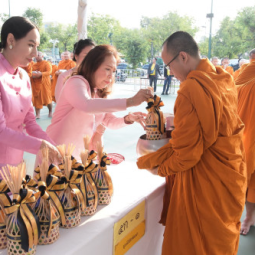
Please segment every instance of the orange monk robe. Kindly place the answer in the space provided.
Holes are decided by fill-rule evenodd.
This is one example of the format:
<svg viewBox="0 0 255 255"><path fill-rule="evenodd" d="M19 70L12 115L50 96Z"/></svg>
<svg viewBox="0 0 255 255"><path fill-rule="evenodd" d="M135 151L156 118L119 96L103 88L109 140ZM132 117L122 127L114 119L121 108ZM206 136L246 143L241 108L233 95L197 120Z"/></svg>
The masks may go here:
<svg viewBox="0 0 255 255"><path fill-rule="evenodd" d="M233 76L234 72L234 71L233 67L229 66L227 66L225 70L226 71ZM224 68L222 65L221 67L224 69Z"/></svg>
<svg viewBox="0 0 255 255"><path fill-rule="evenodd" d="M51 103L52 102L51 89L51 81L50 77L52 70L51 64L47 61L43 60L41 61L33 64L33 71L39 71L42 73L42 77L38 78L31 78L32 91L33 95L32 99L34 107L38 109L42 109L43 105L47 105Z"/></svg>
<svg viewBox="0 0 255 255"><path fill-rule="evenodd" d="M245 68L248 64L249 63L246 63L242 65L239 69L234 72L233 76L234 80L236 80L238 76Z"/></svg>
<svg viewBox="0 0 255 255"><path fill-rule="evenodd" d="M31 61L26 67L22 67L27 73L30 78L32 77L32 71L33 61Z"/></svg>
<svg viewBox="0 0 255 255"><path fill-rule="evenodd" d="M58 70L58 66L54 65L52 65L51 81L51 87L52 101L55 101L55 88L54 83L55 85L55 78L56 80L55 76L55 72Z"/></svg>
<svg viewBox="0 0 255 255"><path fill-rule="evenodd" d="M254 119L255 113L255 60L251 60L251 61L240 74L236 79L236 83L238 91L238 112L240 117L245 124L244 137L243 135L244 146L246 154L247 174L248 178L248 182L247 201L255 204L255 123Z"/></svg>
<svg viewBox="0 0 255 255"><path fill-rule="evenodd" d="M68 70L74 68L76 66L76 62L72 61L74 60L69 59L67 60L61 60L58 65L58 70ZM52 87L52 97L53 101L57 101L55 99L55 89L57 81L58 75L55 74L53 78Z"/></svg>
<svg viewBox="0 0 255 255"><path fill-rule="evenodd" d="M168 144L155 152L139 158L137 164L140 169L152 169L158 166L158 175L168 178L161 221L166 226L162 250L163 255L171 254L176 255L232 255L237 254L239 240L240 220L245 203L246 181L246 172L242 137L244 126L237 113L237 93L233 78L220 67L215 67L206 59L202 59L196 69L189 73L186 80L181 83L175 103L175 109L174 130Z"/></svg>

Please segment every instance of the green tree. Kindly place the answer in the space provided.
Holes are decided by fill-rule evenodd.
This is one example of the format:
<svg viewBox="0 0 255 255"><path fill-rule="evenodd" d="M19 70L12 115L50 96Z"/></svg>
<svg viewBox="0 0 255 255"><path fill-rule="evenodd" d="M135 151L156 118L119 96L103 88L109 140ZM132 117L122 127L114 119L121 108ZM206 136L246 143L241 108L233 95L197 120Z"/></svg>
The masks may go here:
<svg viewBox="0 0 255 255"><path fill-rule="evenodd" d="M22 16L27 18L31 21L40 29L44 28L43 27L43 15L41 11L39 10L41 9L32 8L28 8L24 13Z"/></svg>
<svg viewBox="0 0 255 255"><path fill-rule="evenodd" d="M142 17L140 24L141 28L141 33L143 34L146 41L149 46L147 52L147 58L151 58L152 53L151 46L153 47L153 54L154 56L161 51L162 44L170 34L180 30L185 31L189 33L193 36L195 36L195 34L198 30L198 28L194 26L194 19L190 17L186 16L181 16L175 12L169 12L161 18L156 18Z"/></svg>
<svg viewBox="0 0 255 255"><path fill-rule="evenodd" d="M147 48L146 41L142 38L140 34L140 30L136 29L134 30L130 30L125 40L125 48L123 48L123 51L126 56L127 61L131 64L132 64L133 69L137 68L139 64L139 63L143 62L146 58L146 54Z"/></svg>
<svg viewBox="0 0 255 255"><path fill-rule="evenodd" d="M98 44L110 44L111 41L114 45L114 40L120 33L120 24L118 23L120 22L108 15L103 15L92 13L92 15L89 19L87 28L88 32L88 37L95 41L97 45ZM108 35L112 34L111 35L111 36Z"/></svg>
<svg viewBox="0 0 255 255"><path fill-rule="evenodd" d="M66 51L67 50L72 52L74 43L77 41L77 28L76 24L72 25L70 24L66 26L62 24L55 23L51 23L47 25L46 29L45 29L50 39L56 39L59 41L58 45L60 52Z"/></svg>

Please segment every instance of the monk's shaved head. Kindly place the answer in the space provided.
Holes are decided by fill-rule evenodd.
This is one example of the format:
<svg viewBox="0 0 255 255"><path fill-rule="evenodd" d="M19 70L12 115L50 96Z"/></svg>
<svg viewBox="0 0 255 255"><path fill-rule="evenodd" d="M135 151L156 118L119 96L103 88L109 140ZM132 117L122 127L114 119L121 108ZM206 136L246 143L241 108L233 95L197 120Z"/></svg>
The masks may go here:
<svg viewBox="0 0 255 255"><path fill-rule="evenodd" d="M212 60L211 61L214 66L217 66L219 64L219 60L218 57L212 57Z"/></svg>
<svg viewBox="0 0 255 255"><path fill-rule="evenodd" d="M195 58L199 58L199 51L198 46L194 39L193 38L189 33L183 31L179 31L174 33L167 38L163 44L163 46L166 45L167 51L173 55L175 55L182 51L187 53L191 56Z"/></svg>
<svg viewBox="0 0 255 255"><path fill-rule="evenodd" d="M255 59L255 49L252 49L249 54L249 58L251 59Z"/></svg>

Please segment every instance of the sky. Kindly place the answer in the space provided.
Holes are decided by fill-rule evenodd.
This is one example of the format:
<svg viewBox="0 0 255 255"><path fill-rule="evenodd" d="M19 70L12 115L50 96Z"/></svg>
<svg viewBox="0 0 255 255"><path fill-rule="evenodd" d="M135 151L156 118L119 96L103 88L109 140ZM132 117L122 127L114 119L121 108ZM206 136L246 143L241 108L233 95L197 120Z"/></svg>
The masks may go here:
<svg viewBox="0 0 255 255"><path fill-rule="evenodd" d="M172 12L176 11L180 15L186 15L195 19L195 25L200 29L199 36L208 36L210 24L206 14L211 13L211 3L213 2L213 6L212 11L214 15L212 26L212 35L214 35L219 28L222 20L227 16L234 19L239 11L240 11L245 7L255 6L255 0L243 0L239 1L235 0L178 0L173 1L167 0L157 0L155 1L149 0L88 0L88 17L92 13L107 14L120 21L120 23L123 27L132 28L139 28L141 16L154 17L160 17L171 11ZM22 15L27 8L39 8L44 16L44 22L57 22L67 24L72 24L77 22L77 14L78 0L45 0L41 1L37 0L0 0L0 13L5 13L9 14L9 1L10 3L10 10L11 16Z"/></svg>

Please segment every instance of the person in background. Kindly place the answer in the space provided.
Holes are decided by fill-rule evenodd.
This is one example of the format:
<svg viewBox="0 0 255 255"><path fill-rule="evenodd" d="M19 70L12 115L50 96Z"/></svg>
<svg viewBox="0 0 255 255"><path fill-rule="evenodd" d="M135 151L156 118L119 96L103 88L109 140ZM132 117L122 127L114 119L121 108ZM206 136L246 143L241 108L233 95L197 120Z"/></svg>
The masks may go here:
<svg viewBox="0 0 255 255"><path fill-rule="evenodd" d="M37 28L34 24L24 17L15 16L8 19L3 25L1 31L1 35L0 50L3 50L0 54L0 168L8 164L16 166L23 161L23 155L24 151L34 154L38 153L41 148L49 148L50 161L59 160L60 155L53 142L40 127L36 122L33 107L31 103L32 99L32 94L30 80L28 74L19 66L27 66L37 54L37 48L40 42L40 36Z"/></svg>
<svg viewBox="0 0 255 255"><path fill-rule="evenodd" d="M172 254L177 255L210 255L214 254L229 255L237 254L240 235L240 219L244 208L246 188L246 173L245 158L242 139L244 126L238 115L237 108L237 93L235 84L232 77L220 67L215 68L208 59L201 59L198 53L198 46L192 36L185 32L179 31L167 38L163 44L162 53L162 59L171 70L172 74L181 82L174 108L174 124L175 128L172 132L172 137L167 144L155 152L146 155L139 158L137 164L140 169L146 169L153 173L166 178L167 182L162 215L160 222L165 225L165 230L162 251L162 255Z"/></svg>
<svg viewBox="0 0 255 255"><path fill-rule="evenodd" d="M130 98L110 99L108 97L112 91L117 65L119 61L118 53L114 47L109 45L100 45L90 50L78 68L77 72L67 80L62 90L51 122L46 131L49 136L56 144L67 144L72 143L76 146L73 154L78 160L80 153L84 148L83 139L84 135L92 136L96 131L100 137L105 130L98 130L99 125L112 129L118 129L134 123L135 121L144 125L144 118L146 114L138 112L128 114L123 117L116 117L112 112L124 111L130 107L137 106L152 97L152 93L150 89L141 89L137 94ZM91 146L93 149L94 144L92 139Z"/></svg>
<svg viewBox="0 0 255 255"><path fill-rule="evenodd" d="M246 63L248 62L244 59L240 59L239 62L239 69L236 70L233 75L234 80L236 80L238 76L244 69L249 63Z"/></svg>
<svg viewBox="0 0 255 255"><path fill-rule="evenodd" d="M219 66L219 61L218 57L212 57L212 61L211 59L212 64L216 67L217 66Z"/></svg>
<svg viewBox="0 0 255 255"><path fill-rule="evenodd" d="M170 72L170 70L166 65L164 68L164 79L165 77L164 83L162 95L169 95L169 86L171 91L171 82L172 76Z"/></svg>
<svg viewBox="0 0 255 255"><path fill-rule="evenodd" d="M52 69L51 64L47 61L43 59L43 54L42 52L38 52L37 56L35 57L36 61L37 62L33 64L32 69L31 83L32 87L33 96L32 98L33 104L35 108L36 114L36 118L39 119L40 117L40 110L44 107L42 106L47 106L49 110L49 115L48 115L51 119L52 115L52 106L51 85L51 80L50 75L51 77Z"/></svg>
<svg viewBox="0 0 255 255"><path fill-rule="evenodd" d="M74 44L74 57L73 61L77 62L76 63L76 65L74 68L70 69L65 72L61 73L58 77L55 90L55 96L56 102L58 101L62 87L63 87L66 80L73 72L77 71L78 67L90 50L94 48L95 47L95 43L90 39L82 39L80 40Z"/></svg>
<svg viewBox="0 0 255 255"><path fill-rule="evenodd" d="M161 75L159 67L160 66L156 63L157 59L155 57L152 59L152 63L149 64L148 69L148 75L150 86L152 87L153 82L154 84L154 92L156 92L157 86L158 73L160 75Z"/></svg>
<svg viewBox="0 0 255 255"><path fill-rule="evenodd" d="M221 61L221 67L225 70L230 74L233 76L234 72L234 70L232 66L229 66L229 59L228 57L224 57Z"/></svg>
<svg viewBox="0 0 255 255"><path fill-rule="evenodd" d="M61 54L61 58L62 57L64 58L59 62L58 66L58 70L56 71L54 77L53 75L52 90L52 99L55 103L56 102L55 95L55 89L58 78L61 73L71 69L75 67L76 65L76 64L70 57L70 52L66 51Z"/></svg>

